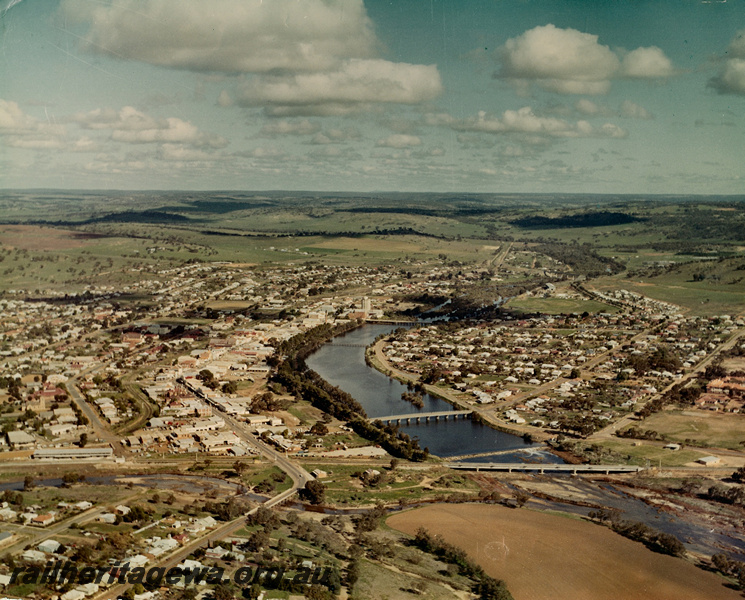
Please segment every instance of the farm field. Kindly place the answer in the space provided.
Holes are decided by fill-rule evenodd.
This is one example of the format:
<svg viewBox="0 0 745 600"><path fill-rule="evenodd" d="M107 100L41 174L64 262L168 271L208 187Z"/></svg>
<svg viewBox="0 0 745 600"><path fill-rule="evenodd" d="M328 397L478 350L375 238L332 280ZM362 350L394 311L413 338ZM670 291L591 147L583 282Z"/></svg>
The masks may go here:
<svg viewBox="0 0 745 600"><path fill-rule="evenodd" d="M639 600L662 599L691 600L734 600L741 597L739 593L724 586L724 580L681 559L655 553L599 525L537 512L491 505L462 504L458 505L434 505L395 515L386 520L390 527L413 536L420 527L465 550L491 576L505 581L515 600Z"/></svg>

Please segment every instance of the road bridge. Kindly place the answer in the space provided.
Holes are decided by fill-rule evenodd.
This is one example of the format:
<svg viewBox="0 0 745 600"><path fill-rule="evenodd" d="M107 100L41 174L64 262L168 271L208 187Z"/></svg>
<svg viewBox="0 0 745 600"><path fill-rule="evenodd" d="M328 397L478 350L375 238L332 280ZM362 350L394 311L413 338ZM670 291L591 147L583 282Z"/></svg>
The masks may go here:
<svg viewBox="0 0 745 600"><path fill-rule="evenodd" d="M460 463L444 463L448 468L460 470L491 471L518 472L537 472L541 473L548 472L567 472L572 474L585 473L600 473L604 474L617 473L634 473L645 469L643 467L624 465L602 465L533 463L497 463L464 462Z"/></svg>
<svg viewBox="0 0 745 600"><path fill-rule="evenodd" d="M369 418L368 421L372 422L379 421L387 424L392 423L401 424L403 423L407 425L412 423L430 422L430 420L439 421L440 419L447 420L452 417L455 420L460 417L466 418L474 412L470 410L459 411L452 410L446 411L393 415L382 417Z"/></svg>

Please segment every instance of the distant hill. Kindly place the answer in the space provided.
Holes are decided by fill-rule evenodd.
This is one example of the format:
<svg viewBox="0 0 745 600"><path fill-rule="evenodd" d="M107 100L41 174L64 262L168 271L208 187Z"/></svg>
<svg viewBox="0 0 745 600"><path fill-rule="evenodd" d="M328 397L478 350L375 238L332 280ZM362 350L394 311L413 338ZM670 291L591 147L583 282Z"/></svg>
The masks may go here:
<svg viewBox="0 0 745 600"><path fill-rule="evenodd" d="M628 224L645 220L626 213L603 211L599 211L559 217L530 216L510 221L511 224L526 229L552 229L597 227Z"/></svg>

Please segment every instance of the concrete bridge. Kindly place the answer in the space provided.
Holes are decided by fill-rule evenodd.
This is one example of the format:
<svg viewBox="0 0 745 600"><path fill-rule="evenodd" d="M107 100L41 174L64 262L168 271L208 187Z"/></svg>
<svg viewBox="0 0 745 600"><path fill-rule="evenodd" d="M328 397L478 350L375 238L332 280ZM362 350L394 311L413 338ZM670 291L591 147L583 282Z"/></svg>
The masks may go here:
<svg viewBox="0 0 745 600"><path fill-rule="evenodd" d="M541 473L547 472L567 472L572 474L583 473L600 473L604 474L617 473L634 473L645 469L643 467L624 465L585 465L563 464L511 463L481 463L477 462L467 463L446 463L445 466L454 469L463 470L488 471L523 472L531 472L533 471Z"/></svg>
<svg viewBox="0 0 745 600"><path fill-rule="evenodd" d="M392 423L401 424L403 423L407 425L413 423L430 422L430 420L439 421L440 419L447 420L452 417L455 421L459 417L466 418L474 412L470 410L457 411L451 410L445 411L422 413L418 413L394 415L383 417L368 418L368 421L372 422L379 421L387 424Z"/></svg>

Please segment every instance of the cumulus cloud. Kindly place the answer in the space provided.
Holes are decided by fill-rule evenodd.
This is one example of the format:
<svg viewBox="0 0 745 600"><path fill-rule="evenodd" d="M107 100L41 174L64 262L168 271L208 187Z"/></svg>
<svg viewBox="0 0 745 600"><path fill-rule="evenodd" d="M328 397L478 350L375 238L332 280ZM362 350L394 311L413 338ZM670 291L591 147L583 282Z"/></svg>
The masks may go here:
<svg viewBox="0 0 745 600"><path fill-rule="evenodd" d="M648 112L645 108L629 100L625 100L620 107L620 115L627 118L632 118L648 120L653 118L652 114Z"/></svg>
<svg viewBox="0 0 745 600"><path fill-rule="evenodd" d="M348 127L344 128L330 128L324 131L317 133L311 140L311 144L319 145L336 144L343 143L355 140L361 139L362 135L358 129L353 127Z"/></svg>
<svg viewBox="0 0 745 600"><path fill-rule="evenodd" d="M99 152L103 150L103 146L88 136L82 136L70 145L69 149L74 152Z"/></svg>
<svg viewBox="0 0 745 600"><path fill-rule="evenodd" d="M713 88L720 94L726 94L745 95L745 30L741 30L737 34L728 47L726 52L727 57L723 62L718 74L714 77L710 79L708 85Z"/></svg>
<svg viewBox="0 0 745 600"><path fill-rule="evenodd" d="M212 161L216 160L216 156L202 150L179 144L166 143L159 146L157 154L159 159L169 161L185 162L206 161Z"/></svg>
<svg viewBox="0 0 745 600"><path fill-rule="evenodd" d="M25 113L16 102L0 99L0 134L3 138L3 144L12 147L39 150L62 149L65 144L66 126L48 121L42 121Z"/></svg>
<svg viewBox="0 0 745 600"><path fill-rule="evenodd" d="M301 121L295 121L283 120L271 121L262 127L259 134L266 137L275 137L283 135L311 135L320 131L321 127L317 123L313 123L306 119Z"/></svg>
<svg viewBox="0 0 745 600"><path fill-rule="evenodd" d="M394 134L382 139L378 140L376 146L381 147L396 148L398 149L419 146L423 143L418 136L403 134Z"/></svg>
<svg viewBox="0 0 745 600"><path fill-rule="evenodd" d="M62 0L61 13L69 21L81 23L87 27L82 44L91 52L173 68L205 72L250 75L250 79L237 99L224 90L217 99L218 105L266 106L271 116L346 115L370 108L377 103L415 104L434 98L442 91L437 67L390 62L379 58L380 46L362 0L210 0L130 0L91 2L87 0Z"/></svg>
<svg viewBox="0 0 745 600"><path fill-rule="evenodd" d="M608 116L612 112L606 107L598 104L588 99L583 98L577 101L574 106L577 111L582 114L588 116Z"/></svg>
<svg viewBox="0 0 745 600"><path fill-rule="evenodd" d="M72 117L72 121L77 123L81 128L93 130L111 130L111 140L128 143L170 143L185 144L196 147L221 148L227 146L227 140L219 136L201 131L191 123L175 117L156 119L130 106L127 106L118 111L111 109L98 109L85 113L78 113Z"/></svg>
<svg viewBox="0 0 745 600"><path fill-rule="evenodd" d="M82 23L88 27L84 44L90 51L167 67L199 71L213 71L227 73L265 73L283 71L316 71L331 68L341 59L370 57L375 55L378 46L371 22L366 13L362 0L273 0L265 2L261 0L125 0L114 2L90 2L86 0L62 0L61 12L68 21Z"/></svg>
<svg viewBox="0 0 745 600"><path fill-rule="evenodd" d="M227 90L222 90L218 97L217 102L218 106L224 107L228 107L233 105L234 103L233 99L230 94Z"/></svg>
<svg viewBox="0 0 745 600"><path fill-rule="evenodd" d="M376 103L416 104L433 99L441 93L442 86L438 70L434 65L416 65L379 60L361 60L353 59L343 63L337 70L326 72L259 76L250 81L240 92L238 103L247 106L267 106L271 115L343 115L358 112Z"/></svg>
<svg viewBox="0 0 745 600"><path fill-rule="evenodd" d="M623 59L621 70L622 75L631 78L637 78L641 79L652 78L666 78L674 75L674 69L671 61L660 48L653 46L652 47L638 48L628 53Z"/></svg>
<svg viewBox="0 0 745 600"><path fill-rule="evenodd" d="M495 134L528 134L537 136L554 138L607 137L621 138L627 135L623 129L612 124L607 123L598 128L583 119L573 123L566 120L553 117L544 117L536 115L531 107L524 107L516 111L512 110L505 111L501 117L493 116L481 111L474 117L454 121L449 125L457 131L477 132Z"/></svg>
<svg viewBox="0 0 745 600"><path fill-rule="evenodd" d="M598 36L569 28L563 29L550 24L536 27L515 38L510 38L498 52L501 68L495 76L509 81L519 89L527 90L533 83L547 91L563 94L576 94L599 95L609 92L612 79L620 77L639 78L657 78L670 76L673 71L671 63L660 49L655 47L637 49L627 53L622 62L617 53L598 42Z"/></svg>

